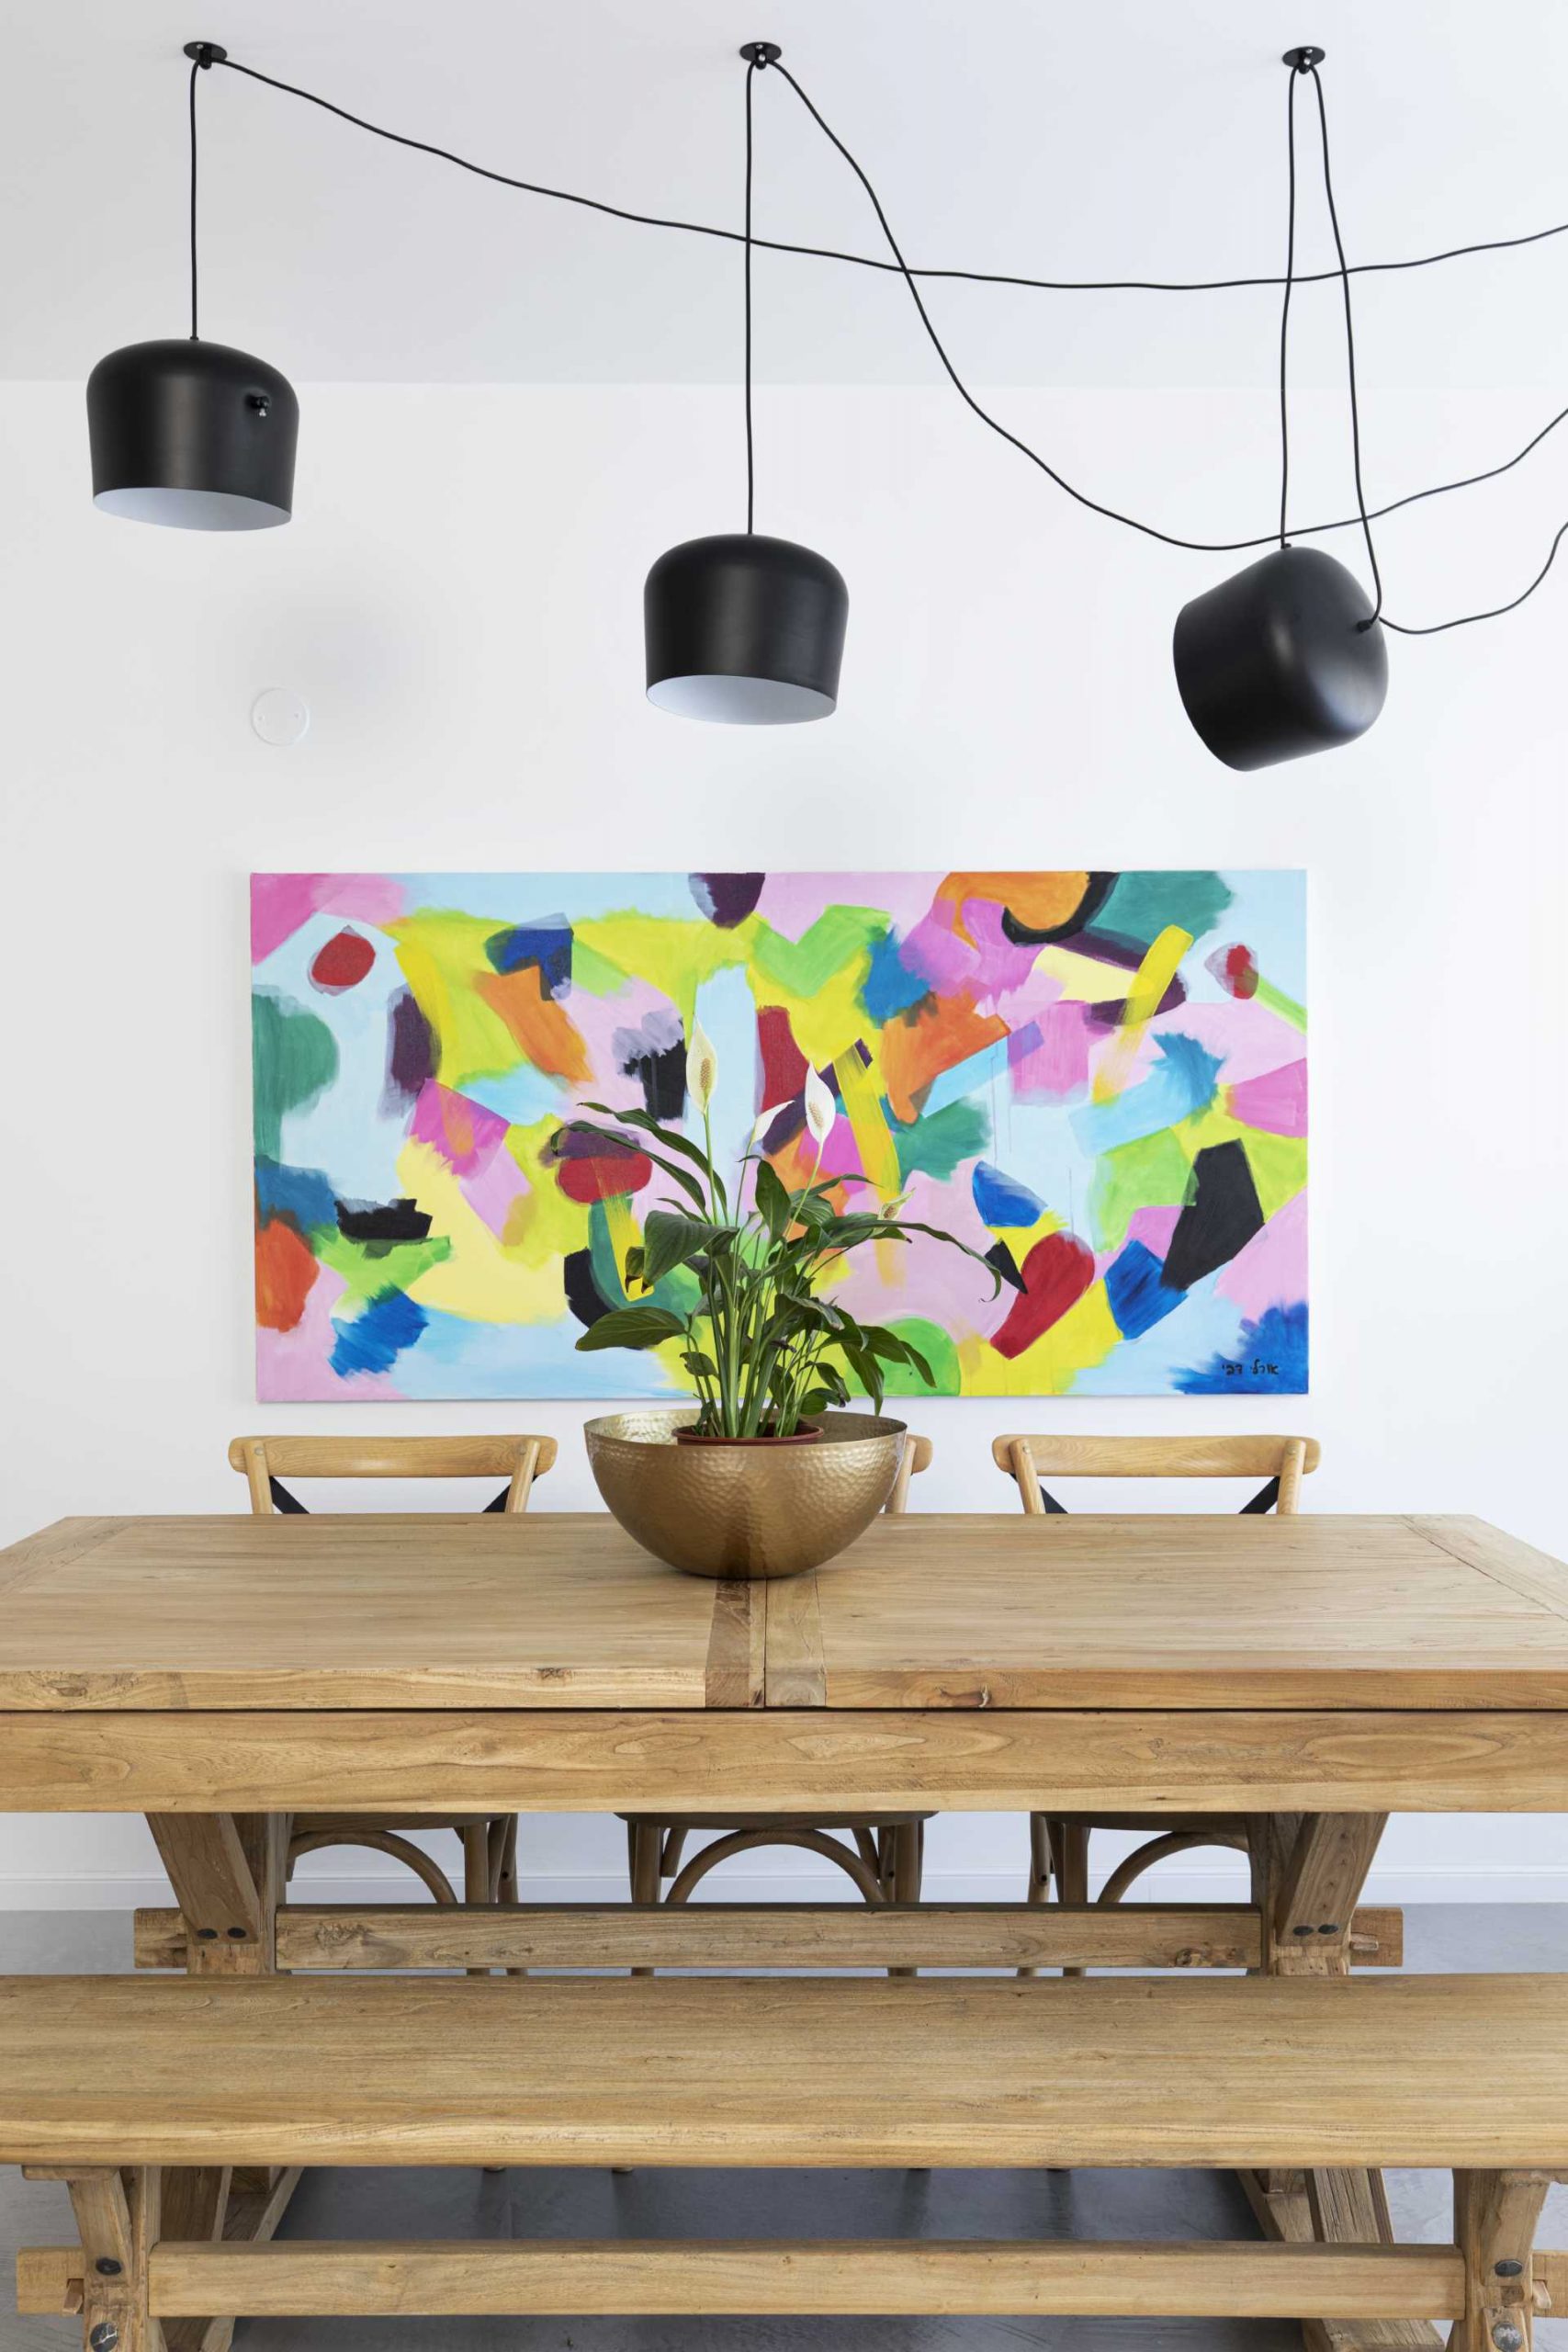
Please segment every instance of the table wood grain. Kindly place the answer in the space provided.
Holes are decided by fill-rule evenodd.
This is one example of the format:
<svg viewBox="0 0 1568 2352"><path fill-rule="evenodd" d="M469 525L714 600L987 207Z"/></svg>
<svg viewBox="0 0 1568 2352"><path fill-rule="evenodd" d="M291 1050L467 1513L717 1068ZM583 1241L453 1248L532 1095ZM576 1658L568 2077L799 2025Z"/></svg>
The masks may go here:
<svg viewBox="0 0 1568 2352"><path fill-rule="evenodd" d="M1022 1516L920 1514L879 1521L847 1555L817 1574L768 1586L690 1578L653 1561L605 1515L533 1512L522 1518L417 1514L68 1520L0 1555L0 1711L709 1710L1401 1709L1472 1712L1568 1709L1568 1568L1479 1520L1404 1517Z"/></svg>

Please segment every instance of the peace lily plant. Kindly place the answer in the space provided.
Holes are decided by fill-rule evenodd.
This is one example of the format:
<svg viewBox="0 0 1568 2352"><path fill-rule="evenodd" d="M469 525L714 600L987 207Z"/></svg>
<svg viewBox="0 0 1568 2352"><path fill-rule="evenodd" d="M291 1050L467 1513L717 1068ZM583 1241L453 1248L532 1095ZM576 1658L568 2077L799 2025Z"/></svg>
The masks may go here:
<svg viewBox="0 0 1568 2352"><path fill-rule="evenodd" d="M839 1113L834 1094L809 1067L804 1091L805 1127L816 1150L809 1181L792 1191L758 1146L785 1104L761 1113L730 1186L714 1159L711 1113L718 1069L713 1044L694 1022L686 1060L687 1093L703 1118L702 1146L643 1111L585 1106L615 1124L609 1129L576 1120L570 1132L647 1155L684 1195L648 1213L641 1243L627 1250L623 1272L629 1304L600 1317L577 1341L578 1350L650 1349L677 1339L701 1405L694 1435L734 1440L799 1437L821 1409L850 1403L849 1374L879 1411L888 1367L908 1368L930 1387L935 1380L928 1360L911 1341L884 1325L863 1323L821 1292L828 1277L852 1251L871 1242L903 1242L923 1234L974 1258L1000 1287L994 1267L953 1235L899 1216L900 1199L874 1210L842 1212L833 1204L841 1179L821 1180L823 1150Z"/></svg>

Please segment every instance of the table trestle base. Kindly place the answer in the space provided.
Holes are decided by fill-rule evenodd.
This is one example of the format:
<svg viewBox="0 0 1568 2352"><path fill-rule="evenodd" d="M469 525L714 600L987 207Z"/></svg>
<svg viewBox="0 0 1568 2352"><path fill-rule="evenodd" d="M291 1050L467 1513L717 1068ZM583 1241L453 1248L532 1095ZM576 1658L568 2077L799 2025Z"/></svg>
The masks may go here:
<svg viewBox="0 0 1568 2352"><path fill-rule="evenodd" d="M276 1912L276 1964L282 1972L496 1968L549 1970L651 1968L709 1969L953 1968L1258 1969L1267 1957L1263 1917L1249 1905L915 1905L728 1904L675 1910L662 1905L282 1905ZM137 1912L133 1956L141 1969L184 1970L193 1950L183 1912L167 1907ZM1356 1965L1395 1969L1403 1963L1403 1913L1372 1905L1357 1911L1348 1921L1348 1951Z"/></svg>

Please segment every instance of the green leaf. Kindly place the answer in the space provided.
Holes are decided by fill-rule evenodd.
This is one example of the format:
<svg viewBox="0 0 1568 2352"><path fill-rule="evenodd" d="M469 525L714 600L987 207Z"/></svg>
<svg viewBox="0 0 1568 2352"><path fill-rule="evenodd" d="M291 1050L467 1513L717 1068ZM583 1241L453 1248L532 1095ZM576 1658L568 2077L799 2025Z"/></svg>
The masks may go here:
<svg viewBox="0 0 1568 2352"><path fill-rule="evenodd" d="M681 1361L684 1368L695 1376L714 1379L717 1378L717 1367L710 1356L699 1350L688 1350L682 1354Z"/></svg>
<svg viewBox="0 0 1568 2352"><path fill-rule="evenodd" d="M669 1339L684 1336L686 1327L682 1320L664 1308L646 1305L636 1305L614 1310L597 1319L576 1341L577 1351L592 1351L619 1347L640 1350L653 1347Z"/></svg>
<svg viewBox="0 0 1568 2352"><path fill-rule="evenodd" d="M818 1228L832 1221L836 1214L831 1205L816 1189L795 1198L794 1209L794 1220L810 1228Z"/></svg>
<svg viewBox="0 0 1568 2352"><path fill-rule="evenodd" d="M623 1125L632 1126L655 1137L669 1149L675 1150L694 1162L707 1173L709 1162L704 1149L678 1131L662 1125L645 1110L636 1109L617 1111L601 1103L588 1102L585 1107Z"/></svg>
<svg viewBox="0 0 1568 2352"><path fill-rule="evenodd" d="M634 1283L641 1283L644 1278L645 1251L640 1245L632 1245L626 1249L624 1268L624 1281L628 1292Z"/></svg>
<svg viewBox="0 0 1568 2352"><path fill-rule="evenodd" d="M868 1348L863 1349L846 1336L840 1339L840 1345L872 1404L874 1410L879 1411L885 1392L882 1373L876 1358Z"/></svg>
<svg viewBox="0 0 1568 2352"><path fill-rule="evenodd" d="M790 1195L771 1163L764 1159L758 1163L755 1186L755 1202L758 1214L761 1216L773 1240L782 1239L792 1221Z"/></svg>
<svg viewBox="0 0 1568 2352"><path fill-rule="evenodd" d="M689 1263L716 1248L727 1237L733 1238L735 1228L714 1224L711 1220L657 1209L649 1213L644 1224L644 1280L650 1287L676 1266Z"/></svg>

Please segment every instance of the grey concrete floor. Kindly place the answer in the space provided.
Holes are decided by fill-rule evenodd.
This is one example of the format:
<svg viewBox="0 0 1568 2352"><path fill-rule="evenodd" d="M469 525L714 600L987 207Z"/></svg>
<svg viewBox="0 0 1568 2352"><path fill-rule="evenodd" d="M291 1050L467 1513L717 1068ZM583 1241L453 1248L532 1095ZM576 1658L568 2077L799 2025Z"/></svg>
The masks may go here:
<svg viewBox="0 0 1568 2352"><path fill-rule="evenodd" d="M1232 2178L1202 2172L638 2172L556 2168L496 2176L449 2170L307 2174L283 2233L296 2238L559 2236L940 2236L1162 2238L1251 2236L1255 2225ZM1277 2323L1076 2321L406 2320L244 2323L235 2337L243 2352L1014 2352L1021 2345L1065 2352L1299 2352L1300 2330ZM1407 1966L1428 1973L1568 1968L1568 1906L1414 1908L1406 1913ZM73 2235L64 2190L0 2171L0 2352L64 2352L80 2340L77 2322L16 2318L7 2280L17 2245L68 2242ZM128 1922L110 1913L0 1914L0 1972L112 1973L127 1965ZM1396 2232L1410 2239L1446 2239L1450 2226L1448 2176L1401 2172L1388 2179ZM1568 2188L1550 2195L1540 2243L1568 2245ZM1568 2352L1568 2317L1537 2327L1538 2352Z"/></svg>

